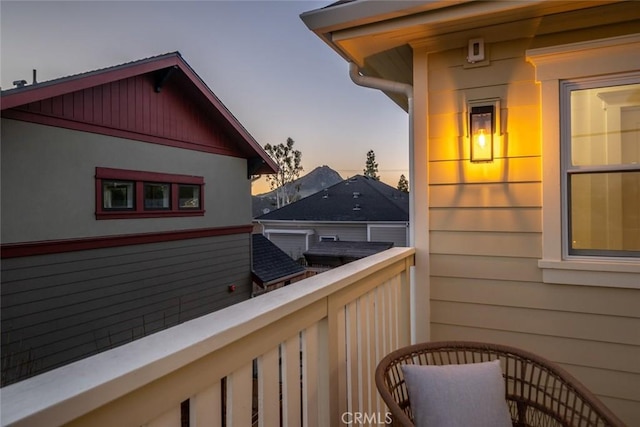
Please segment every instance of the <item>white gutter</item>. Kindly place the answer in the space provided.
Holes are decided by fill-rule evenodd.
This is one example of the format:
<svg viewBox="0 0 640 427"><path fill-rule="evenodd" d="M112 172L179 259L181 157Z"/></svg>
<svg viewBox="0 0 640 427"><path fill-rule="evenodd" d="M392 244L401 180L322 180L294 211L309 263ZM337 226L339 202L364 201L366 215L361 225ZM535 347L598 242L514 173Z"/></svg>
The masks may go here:
<svg viewBox="0 0 640 427"><path fill-rule="evenodd" d="M410 188L409 195L409 246L415 248L415 192L412 188L415 184L414 159L414 134L413 127L414 119L413 102L414 98L413 93L413 86L408 84L369 76L365 76L360 73L357 65L353 62L349 62L349 74L353 82L358 85L369 88L376 89L388 92L404 94L407 98L409 122L409 184ZM410 300L410 312L411 326L410 330L411 338L411 343L416 343L416 325L417 321L416 310L416 290L415 265L409 268Z"/></svg>

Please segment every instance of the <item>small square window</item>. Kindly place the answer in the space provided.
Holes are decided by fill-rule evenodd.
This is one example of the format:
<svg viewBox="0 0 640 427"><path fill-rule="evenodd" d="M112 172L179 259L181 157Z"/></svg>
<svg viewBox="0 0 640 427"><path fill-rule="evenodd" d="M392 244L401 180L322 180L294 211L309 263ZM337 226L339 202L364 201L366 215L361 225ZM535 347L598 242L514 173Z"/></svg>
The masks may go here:
<svg viewBox="0 0 640 427"><path fill-rule="evenodd" d="M170 184L162 183L144 183L144 209L170 209Z"/></svg>
<svg viewBox="0 0 640 427"><path fill-rule="evenodd" d="M179 209L200 209L200 185L179 185L178 188L179 198L178 196Z"/></svg>
<svg viewBox="0 0 640 427"><path fill-rule="evenodd" d="M134 183L125 181L103 181L103 209L108 210L130 210L134 209L134 202L135 198L134 191Z"/></svg>

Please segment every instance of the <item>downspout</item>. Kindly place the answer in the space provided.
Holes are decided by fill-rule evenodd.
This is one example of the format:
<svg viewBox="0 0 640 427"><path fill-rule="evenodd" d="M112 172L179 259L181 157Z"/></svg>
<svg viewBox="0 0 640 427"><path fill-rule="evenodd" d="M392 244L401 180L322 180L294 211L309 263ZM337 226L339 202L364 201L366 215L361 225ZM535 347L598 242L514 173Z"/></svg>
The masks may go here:
<svg viewBox="0 0 640 427"><path fill-rule="evenodd" d="M358 67L354 62L349 62L349 74L352 81L359 86L390 92L403 94L407 97L408 105L409 127L409 183L410 187L414 185L414 162L413 119L413 86L408 84L364 75L360 74ZM409 244L412 248L415 243L414 217L415 215L415 192L409 191L409 217L410 221L409 228Z"/></svg>
<svg viewBox="0 0 640 427"><path fill-rule="evenodd" d="M407 97L408 109L408 124L409 128L408 132L409 146L409 184L410 188L409 197L409 246L415 247L415 193L412 189L415 183L414 154L414 129L413 92L413 86L409 84L368 76L362 75L355 63L349 61L349 74L352 81L357 85L364 87L395 93L403 94ZM416 343L416 316L415 267L410 267L411 328L410 337L411 343Z"/></svg>

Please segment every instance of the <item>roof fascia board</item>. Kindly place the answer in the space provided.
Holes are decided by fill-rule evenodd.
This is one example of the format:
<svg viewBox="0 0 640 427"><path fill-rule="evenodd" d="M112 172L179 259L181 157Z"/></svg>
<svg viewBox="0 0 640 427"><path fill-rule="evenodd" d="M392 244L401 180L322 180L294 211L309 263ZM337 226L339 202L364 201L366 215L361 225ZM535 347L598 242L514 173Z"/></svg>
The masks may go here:
<svg viewBox="0 0 640 427"><path fill-rule="evenodd" d="M124 64L117 66L28 86L14 92L10 90L2 94L1 103L1 109L4 110L49 98L117 81L171 67L178 67L231 126L236 134L261 158L268 169L275 173L279 168L258 143L189 65L184 60L178 52Z"/></svg>
<svg viewBox="0 0 640 427"><path fill-rule="evenodd" d="M182 59L179 65L180 68L198 89L202 93L203 93L210 103L213 104L223 117L232 125L235 132L250 146L252 150L257 153L267 166L270 169L275 173L280 169L275 162L263 149L253 137L227 108L192 68Z"/></svg>
<svg viewBox="0 0 640 427"><path fill-rule="evenodd" d="M180 63L184 63L176 53L161 56L113 67L62 78L27 86L14 92L10 89L2 95L1 109L3 110L61 95L120 80L174 66L179 66L184 72L184 67L180 67Z"/></svg>
<svg viewBox="0 0 640 427"><path fill-rule="evenodd" d="M360 0L310 11L301 14L301 18L309 29L317 33L325 33L352 27L404 16L426 11L447 7L456 4L465 3L472 0L446 0L417 2L413 0L381 1L377 0Z"/></svg>
<svg viewBox="0 0 640 427"><path fill-rule="evenodd" d="M349 39L398 30L407 27L437 24L467 19L520 9L543 3L547 0L527 0L525 1L485 2L445 2L444 6L435 10L429 10L428 13L419 13L397 19L391 19L385 18L369 24L355 26L332 32L332 41L337 42Z"/></svg>

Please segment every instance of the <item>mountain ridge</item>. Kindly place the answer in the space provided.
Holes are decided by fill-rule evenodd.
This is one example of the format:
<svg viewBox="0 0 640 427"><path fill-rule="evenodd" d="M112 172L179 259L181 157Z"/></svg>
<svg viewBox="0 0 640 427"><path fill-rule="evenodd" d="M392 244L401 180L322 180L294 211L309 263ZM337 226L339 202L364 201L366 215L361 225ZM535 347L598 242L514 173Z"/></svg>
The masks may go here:
<svg viewBox="0 0 640 427"><path fill-rule="evenodd" d="M307 174L286 185L287 188L298 188L297 192L291 192L296 194L296 200L304 198L344 180L339 173L328 166L324 165L315 168ZM252 196L252 213L254 218L261 215L276 209L276 189L268 192Z"/></svg>

